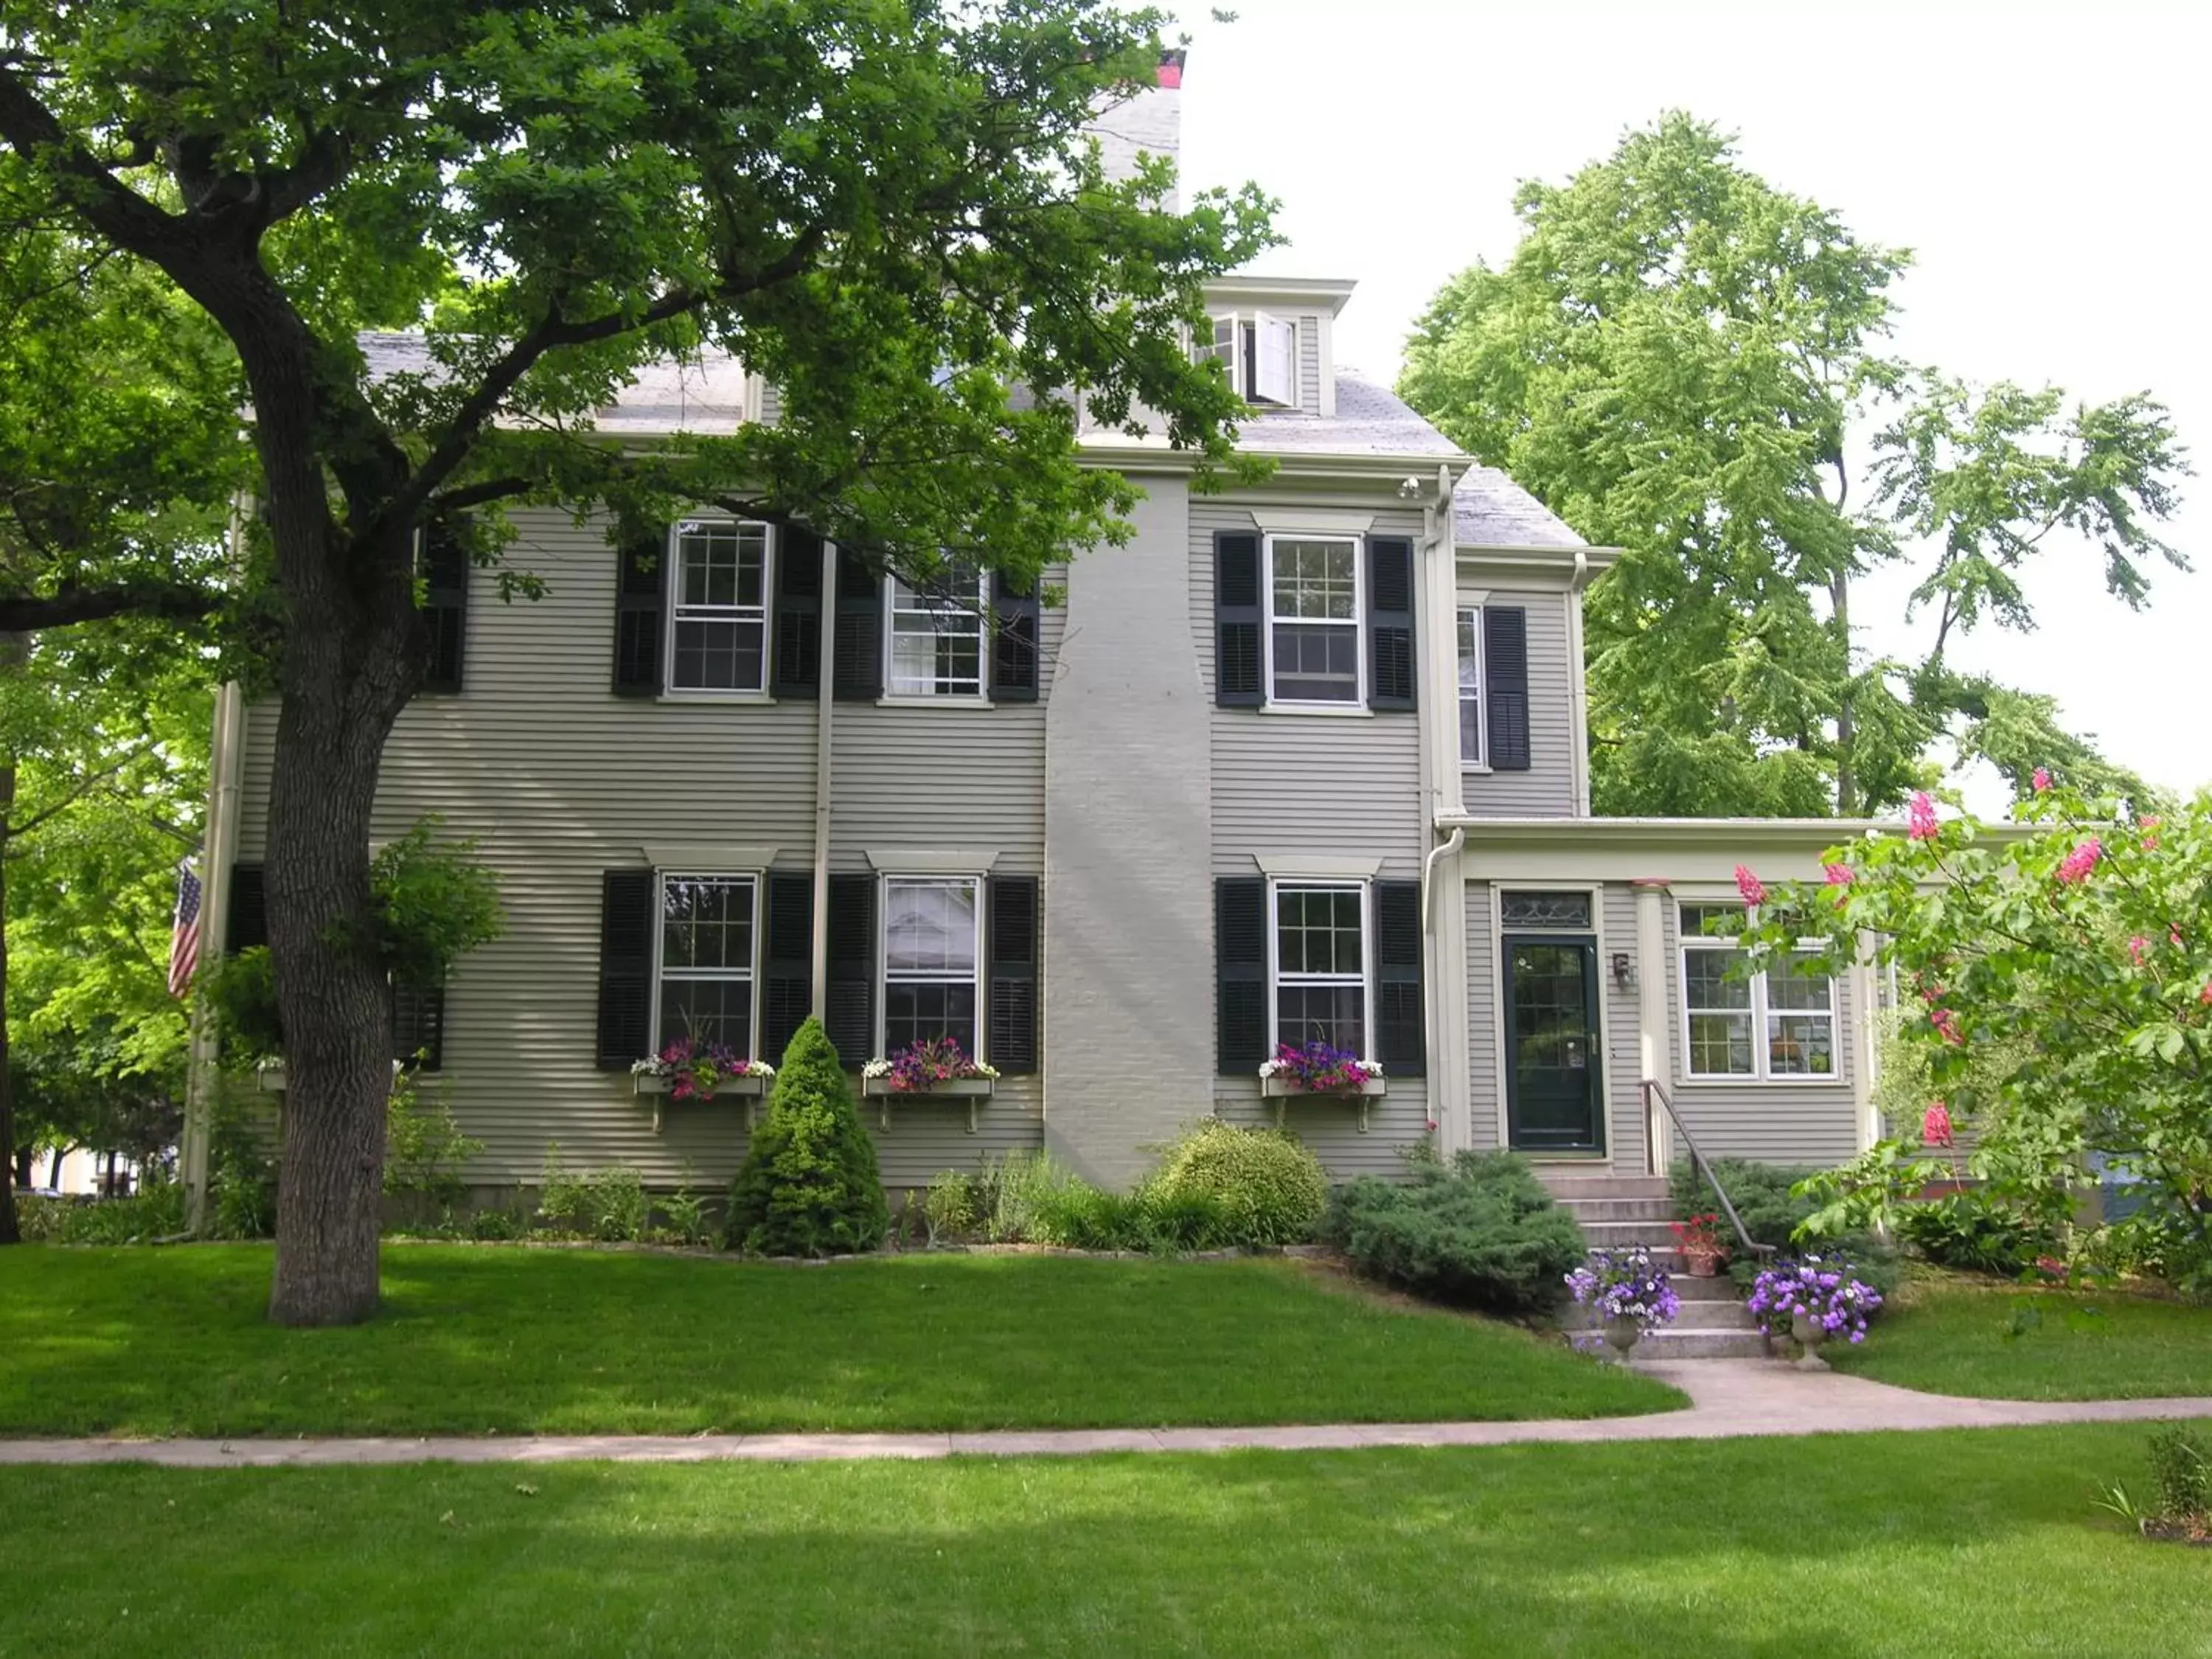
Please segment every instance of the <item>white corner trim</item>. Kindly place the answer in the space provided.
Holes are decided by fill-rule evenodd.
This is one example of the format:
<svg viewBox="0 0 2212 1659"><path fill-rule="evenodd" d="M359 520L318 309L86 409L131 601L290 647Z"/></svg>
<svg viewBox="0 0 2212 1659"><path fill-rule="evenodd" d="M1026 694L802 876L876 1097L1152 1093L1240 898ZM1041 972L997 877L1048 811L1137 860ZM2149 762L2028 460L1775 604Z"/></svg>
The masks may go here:
<svg viewBox="0 0 2212 1659"><path fill-rule="evenodd" d="M866 853L871 865L877 872L908 875L970 875L991 870L1000 853L996 848L929 849L869 848Z"/></svg>
<svg viewBox="0 0 2212 1659"><path fill-rule="evenodd" d="M1370 880L1379 872L1381 859L1339 858L1291 854L1254 854L1255 861L1262 872L1272 878L1352 881Z"/></svg>
<svg viewBox="0 0 2212 1659"><path fill-rule="evenodd" d="M1456 604L1459 608L1480 608L1488 605L1492 596L1491 590L1461 586L1456 592Z"/></svg>
<svg viewBox="0 0 2212 1659"><path fill-rule="evenodd" d="M1364 536L1371 530L1376 514L1351 510L1300 507L1277 508L1255 507L1249 510L1257 527L1265 533L1282 535L1313 534Z"/></svg>
<svg viewBox="0 0 2212 1659"><path fill-rule="evenodd" d="M645 843L641 849L646 862L658 871L706 875L764 871L775 861L779 850L775 846L689 843Z"/></svg>

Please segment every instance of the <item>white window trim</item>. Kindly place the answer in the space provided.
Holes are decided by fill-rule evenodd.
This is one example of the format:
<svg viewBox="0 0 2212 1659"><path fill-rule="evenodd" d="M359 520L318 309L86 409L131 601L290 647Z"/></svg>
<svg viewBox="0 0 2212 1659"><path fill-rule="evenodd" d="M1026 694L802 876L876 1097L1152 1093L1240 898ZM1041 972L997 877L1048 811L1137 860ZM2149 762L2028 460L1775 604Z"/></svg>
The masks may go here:
<svg viewBox="0 0 2212 1659"><path fill-rule="evenodd" d="M1300 382L1299 366L1299 331L1297 319L1276 316L1264 312L1255 312L1248 327L1251 330L1252 368L1249 385L1244 392L1248 402L1267 408L1297 409L1299 405ZM1261 343L1266 331L1271 327L1288 330L1287 382L1284 398L1262 397L1261 387Z"/></svg>
<svg viewBox="0 0 2212 1659"><path fill-rule="evenodd" d="M1489 774L1486 693L1486 607L1480 600L1470 603L1463 599L1456 605L1454 617L1455 639L1454 661L1455 678L1455 748L1459 747L1457 715L1468 699L1464 684L1457 679L1459 623L1472 616L1476 677L1474 699L1477 717L1477 755L1470 759L1462 752L1459 760L1462 772Z"/></svg>
<svg viewBox="0 0 2212 1659"><path fill-rule="evenodd" d="M974 693L902 692L892 690L896 632L896 591L902 580L895 573L887 573L883 582L883 693L878 699L878 706L990 708L990 686L993 664L992 610L989 599L991 572L979 572L976 589L978 629L978 690Z"/></svg>
<svg viewBox="0 0 2212 1659"><path fill-rule="evenodd" d="M1263 709L1367 716L1373 712L1368 708L1367 537L1330 532L1284 531L1262 535L1262 620L1261 635ZM1350 622L1355 641L1354 696L1347 701L1306 700L1277 697L1274 690L1273 635L1278 618L1274 610L1275 585L1273 560L1279 541L1346 543L1352 548L1353 616ZM1279 619L1292 623L1321 622L1325 626L1345 626L1341 622L1295 617Z"/></svg>
<svg viewBox="0 0 2212 1659"><path fill-rule="evenodd" d="M665 619L661 641L664 665L660 700L720 702L765 702L773 701L769 688L773 674L775 579L781 538L775 526L765 523L711 514L689 515L672 523L668 529L664 563L666 567ZM762 635L761 678L757 688L679 687L674 683L676 631L679 618L682 575L680 548L681 533L686 526L704 525L757 526L763 533L761 619Z"/></svg>
<svg viewBox="0 0 2212 1659"><path fill-rule="evenodd" d="M1280 974L1279 896L1282 890L1347 890L1358 893L1361 945L1362 1021L1361 1058L1372 1058L1375 1047L1375 972L1370 883L1364 879L1270 876L1267 886L1267 921L1268 1052L1271 1058L1281 1043L1279 990L1284 983L1297 985L1346 984L1350 981L1340 976L1296 975L1285 982Z"/></svg>
<svg viewBox="0 0 2212 1659"><path fill-rule="evenodd" d="M1749 979L1750 1005L1747 1010L1698 1010L1707 1013L1750 1014L1753 1070L1747 1073L1699 1072L1694 1069L1686 963L1690 951L1741 949L1730 935L1692 935L1683 925L1681 912L1685 905L1711 904L1721 901L1676 896L1674 921L1677 935L1676 963L1681 1066L1680 1080L1685 1084L1800 1087L1832 1087L1844 1084L1844 1031L1840 1015L1838 975L1828 975L1828 1007L1833 1070L1826 1074L1772 1072L1767 1024L1767 974L1763 970ZM1790 953L1796 956L1825 951L1827 942L1814 938L1799 939ZM1784 1012L1818 1014L1819 1010L1790 1010Z"/></svg>
<svg viewBox="0 0 2212 1659"><path fill-rule="evenodd" d="M957 871L884 870L879 872L877 899L875 1054L888 1058L888 990L893 981L888 962L889 887L897 882L935 884L967 881L974 885L975 898L974 908L975 942L971 981L975 990L975 1039L967 1050L969 1059L988 1062L988 969L984 927L988 874L974 867ZM920 984L950 984L957 982L941 975L908 975L900 982Z"/></svg>
<svg viewBox="0 0 2212 1659"><path fill-rule="evenodd" d="M667 974L664 965L666 916L665 886L670 878L720 882L744 881L750 884L752 902L750 960L744 975L749 985L748 1049L757 1049L761 1034L761 988L764 927L763 905L765 869L702 869L692 867L654 868L653 947L649 1037L652 1054L657 1056L664 1045L661 1038L662 987ZM702 971L678 969L677 978L700 981L726 981L740 977L732 970Z"/></svg>

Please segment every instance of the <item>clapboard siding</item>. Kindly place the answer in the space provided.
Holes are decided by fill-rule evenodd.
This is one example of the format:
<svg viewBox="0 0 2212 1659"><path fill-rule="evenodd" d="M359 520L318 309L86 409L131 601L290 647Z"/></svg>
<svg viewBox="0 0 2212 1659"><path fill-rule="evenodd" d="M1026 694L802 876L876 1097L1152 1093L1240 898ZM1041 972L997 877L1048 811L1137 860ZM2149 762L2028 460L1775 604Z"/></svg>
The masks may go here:
<svg viewBox="0 0 2212 1659"><path fill-rule="evenodd" d="M1486 589L1491 605L1522 607L1526 612L1531 764L1527 770L1492 772L1468 771L1462 776L1466 811L1478 817L1566 817L1577 813L1571 704L1581 666L1571 659L1566 608L1571 599L1557 590L1527 592L1494 587ZM1475 591L1475 583L1463 577L1462 591Z"/></svg>
<svg viewBox="0 0 2212 1659"><path fill-rule="evenodd" d="M1771 1083L1689 1080L1682 1030L1679 904L1671 901L1665 907L1667 1007L1677 1073L1667 1086L1676 1109L1701 1147L1711 1155L1781 1164L1829 1166L1846 1162L1858 1152L1857 1119L1852 1083L1862 1064L1849 976L1837 979L1838 1073L1833 1081Z"/></svg>
<svg viewBox="0 0 2212 1659"><path fill-rule="evenodd" d="M504 606L481 591L470 611L465 692L418 701L403 713L387 746L372 834L387 840L434 813L447 835L475 838L501 884L506 932L456 966L448 992L442 1089L465 1130L486 1144L469 1175L483 1184L535 1182L551 1142L572 1170L630 1163L656 1186L727 1181L746 1144L742 1105L671 1107L659 1136L627 1078L593 1067L600 872L642 861L647 842L771 846L777 868L807 869L813 857L816 702L723 703L619 699L609 691L617 561L597 526L575 526L564 514L524 513L509 558L545 579L546 598ZM1002 850L1001 870L1033 874L1042 869L1042 706L972 710L844 705L838 706L832 838L847 862L872 846L989 846ZM952 1104L896 1108L888 1132L874 1127L888 1181L919 1184L943 1168L971 1168L981 1154L1039 1144L1042 1102L1036 1078L1005 1079L973 1137ZM249 710L241 789L240 859L262 857L276 708L267 703ZM1048 610L1042 633L1048 662L1061 623Z"/></svg>
<svg viewBox="0 0 2212 1659"><path fill-rule="evenodd" d="M1468 999L1471 1146L1479 1151L1494 1150L1505 1145L1505 1123L1501 1087L1501 975L1493 939L1492 892L1486 883L1468 882L1465 890L1464 920L1468 969Z"/></svg>
<svg viewBox="0 0 2212 1659"><path fill-rule="evenodd" d="M1646 1138L1641 1097L1639 1002L1633 977L1626 988L1614 982L1610 968L1613 953L1627 953L1633 974L1642 970L1635 960L1637 935L1634 890L1626 884L1609 884L1602 890L1600 915L1601 927L1597 964L1604 1003L1606 1069L1604 1085L1608 1107L1607 1148L1615 1174L1639 1174L1644 1170Z"/></svg>

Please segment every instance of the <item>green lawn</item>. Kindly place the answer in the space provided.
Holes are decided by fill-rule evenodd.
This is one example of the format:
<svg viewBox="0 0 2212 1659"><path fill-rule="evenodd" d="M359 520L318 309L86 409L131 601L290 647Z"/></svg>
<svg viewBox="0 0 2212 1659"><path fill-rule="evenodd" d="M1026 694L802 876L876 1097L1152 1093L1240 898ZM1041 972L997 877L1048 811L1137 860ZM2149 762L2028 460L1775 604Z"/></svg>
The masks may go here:
<svg viewBox="0 0 2212 1659"><path fill-rule="evenodd" d="M223 1656L344 1653L1462 1655L1845 1656L2212 1655L2212 1555L2140 1540L2093 1506L2097 1486L2117 1476L2140 1484L2143 1427L2095 1427L1474 1450L691 1468L592 1465L302 1471L0 1470L0 1559L7 1562L9 1651Z"/></svg>
<svg viewBox="0 0 2212 1659"><path fill-rule="evenodd" d="M1670 1409L1686 1402L1674 1390L1583 1358L1510 1326L1389 1306L1290 1261L1127 1261L1031 1256L909 1256L807 1267L593 1251L423 1245L386 1247L385 1316L362 1328L288 1332L264 1322L271 1256L265 1247L0 1250L0 1434L222 1434L921 1430L1583 1417Z"/></svg>
<svg viewBox="0 0 2212 1659"><path fill-rule="evenodd" d="M1941 1394L2032 1400L2212 1396L2212 1308L2102 1291L2066 1291L1946 1276L1911 1280L1899 1304L1877 1319L1865 1345L1832 1352L1839 1368L1887 1383Z"/></svg>

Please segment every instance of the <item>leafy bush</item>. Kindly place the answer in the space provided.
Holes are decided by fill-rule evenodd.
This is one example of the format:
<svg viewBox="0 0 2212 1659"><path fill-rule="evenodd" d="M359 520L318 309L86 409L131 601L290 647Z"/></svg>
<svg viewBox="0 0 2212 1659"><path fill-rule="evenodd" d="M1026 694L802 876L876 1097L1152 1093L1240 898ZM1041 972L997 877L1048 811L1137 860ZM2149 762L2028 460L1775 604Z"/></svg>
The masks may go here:
<svg viewBox="0 0 2212 1659"><path fill-rule="evenodd" d="M987 1164L978 1184L978 1206L983 1235L993 1243L1064 1243L1063 1231L1072 1224L1071 1215L1087 1202L1082 1194L1096 1191L1064 1165L1042 1151L1017 1150L1008 1152L994 1164Z"/></svg>
<svg viewBox="0 0 2212 1659"><path fill-rule="evenodd" d="M1814 1198L1796 1196L1791 1189L1800 1182L1821 1172L1814 1169L1720 1158L1711 1163L1752 1241L1784 1250L1791 1245L1793 1233L1818 1207ZM1670 1172L1671 1196L1678 1212L1687 1216L1718 1207L1711 1185L1687 1159L1676 1162ZM1735 1250L1739 1243L1723 1212L1720 1229L1723 1243Z"/></svg>
<svg viewBox="0 0 2212 1659"><path fill-rule="evenodd" d="M559 1231L610 1243L641 1241L647 1235L652 1206L639 1171L628 1165L614 1165L594 1172L572 1173L566 1170L556 1142L549 1146L542 1176L538 1208L539 1219Z"/></svg>
<svg viewBox="0 0 2212 1659"><path fill-rule="evenodd" d="M185 1194L182 1184L151 1173L137 1194L129 1197L85 1200L18 1198L18 1221L23 1238L33 1242L73 1244L142 1244L182 1233L185 1224Z"/></svg>
<svg viewBox="0 0 2212 1659"><path fill-rule="evenodd" d="M687 1171L687 1181L672 1194L662 1200L661 1209L678 1243L696 1248L708 1244L712 1234L705 1196L692 1189Z"/></svg>
<svg viewBox="0 0 2212 1659"><path fill-rule="evenodd" d="M2039 1257L2058 1252L2057 1239L2008 1205L1981 1191L1966 1191L1902 1207L1896 1215L1899 1236L1929 1261L1946 1267L2014 1277L2032 1267Z"/></svg>
<svg viewBox="0 0 2212 1659"><path fill-rule="evenodd" d="M277 1125L266 1097L218 1088L211 1103L209 1164L210 1224L214 1237L227 1239L256 1239L274 1237L278 1199L278 1165L273 1152Z"/></svg>
<svg viewBox="0 0 2212 1659"><path fill-rule="evenodd" d="M388 1103L384 1190L416 1210L450 1208L465 1200L468 1187L461 1170L467 1159L483 1150L483 1144L461 1132L441 1094L424 1102L419 1098L417 1080L413 1073L402 1073L395 1081Z"/></svg>
<svg viewBox="0 0 2212 1659"><path fill-rule="evenodd" d="M222 1063L239 1070L283 1053L283 1040L272 959L266 945L257 945L203 964L197 975L198 987L206 998L215 1022Z"/></svg>
<svg viewBox="0 0 2212 1659"><path fill-rule="evenodd" d="M862 1127L840 1060L817 1019L811 1017L800 1026L782 1058L766 1114L732 1189L728 1234L731 1246L761 1254L809 1256L873 1250L884 1243L890 1218L872 1144Z"/></svg>
<svg viewBox="0 0 2212 1659"><path fill-rule="evenodd" d="M528 1231L528 1218L516 1211L505 1208L489 1208L473 1212L467 1216L465 1224L465 1237L482 1242L508 1242L523 1237Z"/></svg>
<svg viewBox="0 0 2212 1659"><path fill-rule="evenodd" d="M1360 1270L1436 1299L1506 1313L1524 1314L1548 1308L1559 1301L1566 1274L1586 1260L1586 1241L1572 1218L1556 1206L1526 1161L1513 1153L1461 1153L1451 1165L1415 1162L1410 1182L1399 1185L1372 1176L1361 1177L1338 1191L1327 1212L1322 1234Z"/></svg>
<svg viewBox="0 0 2212 1659"><path fill-rule="evenodd" d="M980 1224L976 1183L973 1177L957 1172L946 1172L932 1178L922 1204L927 1244L933 1248L975 1233Z"/></svg>
<svg viewBox="0 0 2212 1659"><path fill-rule="evenodd" d="M441 984L452 963L468 951L496 938L504 924L495 876L474 859L475 842L439 842L433 839L438 820L428 817L379 850L371 867L371 886L380 902L371 948L395 982L421 985Z"/></svg>
<svg viewBox="0 0 2212 1659"><path fill-rule="evenodd" d="M1219 1243L1225 1245L1269 1246L1304 1242L1312 1237L1328 1206L1328 1180L1317 1157L1293 1136L1271 1129L1239 1127L1213 1118L1201 1121L1166 1149L1159 1170L1144 1186L1146 1195L1170 1202L1197 1196L1212 1200Z"/></svg>
<svg viewBox="0 0 2212 1659"><path fill-rule="evenodd" d="M2212 1458L2191 1427L2179 1425L2160 1430L2151 1437L2148 1453L2160 1516L2175 1520L2212 1520Z"/></svg>

